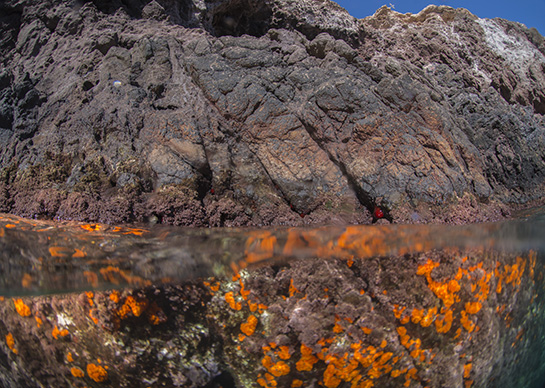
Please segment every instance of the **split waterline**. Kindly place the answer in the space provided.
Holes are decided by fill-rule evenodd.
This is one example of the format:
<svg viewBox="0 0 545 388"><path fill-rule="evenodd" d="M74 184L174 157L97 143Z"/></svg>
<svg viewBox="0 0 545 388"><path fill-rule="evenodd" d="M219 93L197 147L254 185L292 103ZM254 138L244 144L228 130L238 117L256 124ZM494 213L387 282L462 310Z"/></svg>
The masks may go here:
<svg viewBox="0 0 545 388"><path fill-rule="evenodd" d="M502 253L525 255L531 251L536 253L538 260L544 260L545 244L545 212L542 208L526 212L517 219L500 222L464 225L358 225L343 226L250 228L220 228L206 229L165 226L140 227L31 220L4 214L0 216L0 296L39 295L129 287L133 288L189 281L201 278L230 276L242 269L268 265L283 265L293 260L332 259L354 260L422 253L436 250L475 250L489 254Z"/></svg>

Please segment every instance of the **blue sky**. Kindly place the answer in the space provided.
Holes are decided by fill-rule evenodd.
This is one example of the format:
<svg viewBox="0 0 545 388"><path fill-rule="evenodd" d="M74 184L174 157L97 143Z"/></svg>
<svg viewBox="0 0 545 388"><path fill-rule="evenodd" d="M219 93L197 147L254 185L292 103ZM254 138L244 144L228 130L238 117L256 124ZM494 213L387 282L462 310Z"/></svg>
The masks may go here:
<svg viewBox="0 0 545 388"><path fill-rule="evenodd" d="M523 23L528 27L534 27L543 35L545 35L545 0L520 0L516 1L500 0L434 0L436 2L415 0L334 0L348 11L354 17L361 18L372 15L375 11L383 5L388 5L392 4L397 12L405 13L409 12L413 13L417 13L429 4L446 5L456 8L465 8L477 16L483 18L491 18L498 17Z"/></svg>

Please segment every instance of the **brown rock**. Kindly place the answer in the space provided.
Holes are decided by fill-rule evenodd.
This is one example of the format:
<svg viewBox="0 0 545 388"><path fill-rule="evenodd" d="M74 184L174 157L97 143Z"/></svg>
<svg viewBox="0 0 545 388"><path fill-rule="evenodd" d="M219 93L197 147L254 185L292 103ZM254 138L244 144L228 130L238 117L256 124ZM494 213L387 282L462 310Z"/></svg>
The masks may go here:
<svg viewBox="0 0 545 388"><path fill-rule="evenodd" d="M387 210L386 218L397 223L413 219L396 215L432 206L438 213L466 195L473 197L484 218L494 218L497 213L488 203L506 204L523 203L541 198L544 178L543 68L545 59L539 34L507 21L480 19L464 10L431 6L416 15L402 15L383 7L371 17L357 21L332 2L300 2L224 0L191 7L155 1L147 3L89 2L76 9L61 1L3 5L12 22L2 25L3 44L0 104L4 210L24 215L83 219L82 210L93 220L116 222L157 219L161 222L194 225L218 225L218 220L210 220L223 201L230 201L245 215L235 223L251 225L299 223L302 214L306 222L340 218L345 222L368 219L376 204ZM180 205L185 199L162 201L160 191L179 190L197 203ZM154 212L177 213L181 206L194 215L158 217ZM352 217L343 209L327 205L343 203L359 216ZM79 194L89 210L71 206ZM47 190L53 202L41 203L38 197ZM276 209L272 218L259 210L265 207ZM416 218L430 220L424 211ZM445 213L433 219L447 220Z"/></svg>

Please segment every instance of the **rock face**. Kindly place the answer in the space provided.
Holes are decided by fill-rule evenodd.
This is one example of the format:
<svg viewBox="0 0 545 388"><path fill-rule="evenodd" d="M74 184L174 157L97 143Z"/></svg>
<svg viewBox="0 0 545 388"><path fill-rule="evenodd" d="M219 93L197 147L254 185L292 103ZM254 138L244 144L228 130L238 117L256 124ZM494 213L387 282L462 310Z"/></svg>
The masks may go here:
<svg viewBox="0 0 545 388"><path fill-rule="evenodd" d="M480 19L464 10L430 6L416 15L402 15L383 7L372 16L359 21L331 1L251 0L181 1L10 1L0 4L0 146L0 210L24 216L111 222L149 221L179 225L212 226L371 222L374 206L382 206L387 220L398 222L445 221L456 222L496 219L508 213L508 205L542 199L545 167L545 42L538 32L504 20Z"/></svg>
<svg viewBox="0 0 545 388"><path fill-rule="evenodd" d="M10 0L0 3L0 211L30 217L125 223L132 221L192 226L291 225L318 223L371 223L383 211L381 222L467 222L502 218L512 205L542 200L545 176L545 40L538 32L505 20L482 20L464 10L431 6L416 15L402 15L383 7L367 19L357 20L329 0L132 0L114 1ZM285 238L280 248L273 230L260 230L245 242L258 245L268 254L311 245L321 259L281 263L239 273L232 278L197 280L167 287L138 282L116 264L139 265L145 271L166 257L160 238L154 240L158 255L140 262L131 255L114 257L118 240L100 240L101 249L112 254L85 266L81 241L93 246L99 225L75 226L70 239L48 240L39 223L1 216L0 245L13 247L10 236L25 236L24 224L32 224L41 244L39 257L32 257L22 244L0 266L21 266L20 254L35 274L45 268L61 278L73 261L83 268L74 287L100 288L99 276L114 284L119 279L145 288L32 297L0 297L0 387L331 387L542 387L545 374L543 252L495 253L477 249L430 250L421 240L413 242L418 252L390 255L379 249L387 241L367 233L364 238L349 227L322 250L310 230L300 238ZM342 262L327 255L338 248L366 252ZM22 271L19 289L29 289L40 279ZM124 227L110 227L127 239ZM155 269L166 277L168 267ZM139 245L126 242L137 254Z"/></svg>

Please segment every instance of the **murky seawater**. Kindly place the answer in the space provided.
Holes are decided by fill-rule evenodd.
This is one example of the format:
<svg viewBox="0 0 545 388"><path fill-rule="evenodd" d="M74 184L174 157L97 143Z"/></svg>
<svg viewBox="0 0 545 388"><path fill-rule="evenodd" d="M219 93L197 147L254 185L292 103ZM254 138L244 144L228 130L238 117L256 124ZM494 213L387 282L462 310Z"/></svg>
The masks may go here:
<svg viewBox="0 0 545 388"><path fill-rule="evenodd" d="M423 252L433 249L464 248L476 248L497 251L520 252L537 251L539 258L545 250L545 208L540 208L522 214L515 220L494 223L459 226L435 225L326 226L311 228L233 228L201 229L159 226L148 228L30 220L4 214L0 216L0 296L35 295L124 287L138 287L154 284L180 282L202 277L229 275L242 268L284 263L290 260L310 258L332 258L349 259Z"/></svg>

